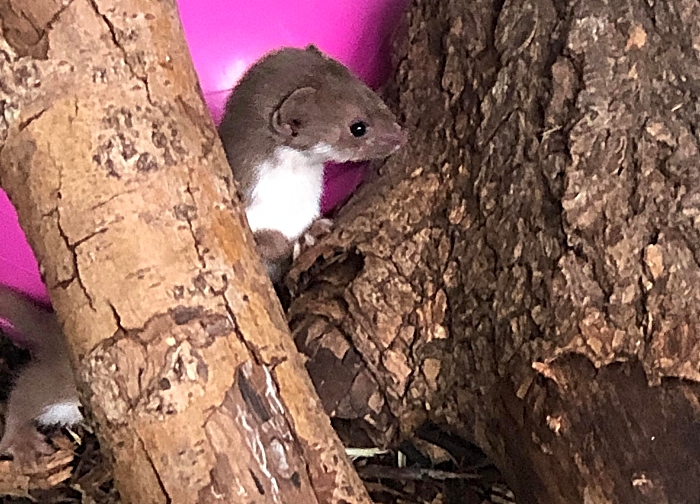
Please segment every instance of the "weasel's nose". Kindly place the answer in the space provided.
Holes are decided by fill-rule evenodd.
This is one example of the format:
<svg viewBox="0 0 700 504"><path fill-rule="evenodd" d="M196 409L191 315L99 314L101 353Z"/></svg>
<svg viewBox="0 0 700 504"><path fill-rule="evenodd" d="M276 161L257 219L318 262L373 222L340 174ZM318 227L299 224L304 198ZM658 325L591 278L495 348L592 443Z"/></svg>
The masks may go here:
<svg viewBox="0 0 700 504"><path fill-rule="evenodd" d="M406 144L408 140L408 134L407 130L403 129L400 125L396 124L395 127L397 134L399 138L399 145L402 146Z"/></svg>
<svg viewBox="0 0 700 504"><path fill-rule="evenodd" d="M384 133L380 135L377 139L381 144L389 146L393 148L392 152L397 150L406 144L408 140L408 136L407 131L401 128L398 124L394 124L393 130Z"/></svg>

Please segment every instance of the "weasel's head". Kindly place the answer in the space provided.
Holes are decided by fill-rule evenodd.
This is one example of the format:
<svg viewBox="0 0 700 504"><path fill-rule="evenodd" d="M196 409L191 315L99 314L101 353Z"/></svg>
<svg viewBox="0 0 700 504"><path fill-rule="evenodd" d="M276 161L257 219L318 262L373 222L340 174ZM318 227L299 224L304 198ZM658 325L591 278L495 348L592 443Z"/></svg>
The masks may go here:
<svg viewBox="0 0 700 504"><path fill-rule="evenodd" d="M283 98L271 117L273 131L285 137L285 145L302 150L312 150L326 161L340 162L379 159L389 156L407 142L407 135L398 124L394 115L377 94L372 91L339 62L325 56L311 45L305 50L291 50L300 52L311 64L313 71L306 71L297 88Z"/></svg>

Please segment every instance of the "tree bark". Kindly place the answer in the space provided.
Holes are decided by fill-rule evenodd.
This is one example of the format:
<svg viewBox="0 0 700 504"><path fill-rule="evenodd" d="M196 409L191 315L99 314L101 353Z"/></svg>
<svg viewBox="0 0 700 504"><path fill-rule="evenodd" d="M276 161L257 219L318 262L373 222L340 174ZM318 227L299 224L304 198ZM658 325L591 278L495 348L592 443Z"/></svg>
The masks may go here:
<svg viewBox="0 0 700 504"><path fill-rule="evenodd" d="M112 457L117 484L125 503L256 502L369 502L367 495L330 426L292 342L280 308L254 249L237 200L231 196L229 169L200 94L174 2L139 0L1 0L0 127L0 177L41 265L54 304L69 341L75 370L102 445Z"/></svg>
<svg viewBox="0 0 700 504"><path fill-rule="evenodd" d="M698 139L700 74L700 5L690 0L652 2L618 0L577 2L562 1L414 0L397 76L396 100L413 139L409 148L389 162L379 179L362 191L336 221L336 229L322 244L303 255L288 280L293 298L287 314L298 346L310 359L307 365L326 408L333 416L361 424L379 445L391 444L426 421L445 423L482 447L494 460L522 503L695 503L700 495L700 351L700 192Z"/></svg>

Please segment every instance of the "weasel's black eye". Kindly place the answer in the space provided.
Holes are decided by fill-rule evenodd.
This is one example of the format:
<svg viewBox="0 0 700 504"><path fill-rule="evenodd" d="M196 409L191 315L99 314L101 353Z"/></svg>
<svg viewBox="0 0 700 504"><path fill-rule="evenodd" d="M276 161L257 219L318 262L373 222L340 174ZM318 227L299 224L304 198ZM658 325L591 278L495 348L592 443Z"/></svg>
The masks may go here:
<svg viewBox="0 0 700 504"><path fill-rule="evenodd" d="M350 131L353 136L357 138L359 138L365 135L366 133L366 125L363 121L359 121L354 123L350 126Z"/></svg>

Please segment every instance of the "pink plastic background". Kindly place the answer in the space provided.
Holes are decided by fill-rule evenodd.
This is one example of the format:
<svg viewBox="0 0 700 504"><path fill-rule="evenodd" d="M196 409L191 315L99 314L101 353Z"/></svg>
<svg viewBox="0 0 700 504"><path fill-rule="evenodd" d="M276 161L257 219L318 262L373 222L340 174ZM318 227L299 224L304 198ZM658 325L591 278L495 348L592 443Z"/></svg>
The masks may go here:
<svg viewBox="0 0 700 504"><path fill-rule="evenodd" d="M312 42L323 51L345 64L371 87L379 87L390 74L390 38L409 0L179 0L180 14L191 53L204 95L215 122L220 120L227 94L247 68L268 51L284 46L303 47ZM21 291L42 302L48 303L48 295L39 273L37 262L18 223L16 212L4 192L0 188L0 282ZM323 210L327 212L346 199L363 180L364 165L328 165L326 171Z"/></svg>

